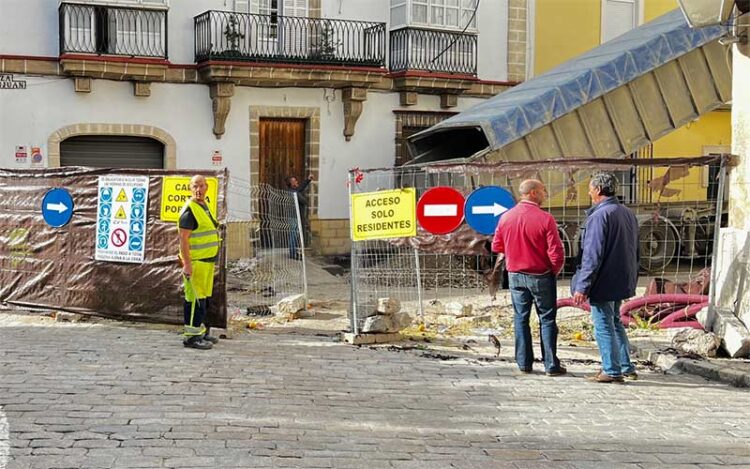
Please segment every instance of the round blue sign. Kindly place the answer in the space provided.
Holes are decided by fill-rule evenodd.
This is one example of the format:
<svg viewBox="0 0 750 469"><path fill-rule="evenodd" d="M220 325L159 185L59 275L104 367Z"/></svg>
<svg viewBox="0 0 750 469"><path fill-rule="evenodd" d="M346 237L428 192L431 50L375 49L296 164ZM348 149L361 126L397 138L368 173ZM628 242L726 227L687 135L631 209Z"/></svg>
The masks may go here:
<svg viewBox="0 0 750 469"><path fill-rule="evenodd" d="M513 207L516 203L511 193L505 189L497 186L485 186L475 190L466 198L464 214L467 224L481 234L488 235L494 234L498 222L503 213Z"/></svg>
<svg viewBox="0 0 750 469"><path fill-rule="evenodd" d="M41 207L44 220L50 227L61 227L67 224L73 215L74 207L73 199L68 191L60 188L56 188L48 191L43 198Z"/></svg>

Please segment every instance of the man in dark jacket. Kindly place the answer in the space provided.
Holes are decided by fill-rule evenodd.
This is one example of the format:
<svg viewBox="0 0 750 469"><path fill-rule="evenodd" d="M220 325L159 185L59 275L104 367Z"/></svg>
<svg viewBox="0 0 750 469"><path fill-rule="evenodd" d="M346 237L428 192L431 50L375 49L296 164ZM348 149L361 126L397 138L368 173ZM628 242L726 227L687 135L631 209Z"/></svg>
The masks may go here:
<svg viewBox="0 0 750 469"><path fill-rule="evenodd" d="M587 212L587 218L583 228L582 251L576 273L571 284L574 299L577 305L589 300L594 326L594 335L599 348L602 361L602 371L587 379L595 382L614 383L624 383L624 378L637 379L637 374L629 356L629 343L625 329L620 319L619 311L622 300L634 296L637 282L639 259L639 229L637 219L631 210L620 203L615 195L618 183L616 176L610 173L600 173L593 176L588 187L593 205Z"/></svg>
<svg viewBox="0 0 750 469"><path fill-rule="evenodd" d="M300 211L302 235L306 236L309 230L307 217L308 205L308 200L305 192L314 178L311 173L301 184L296 176L288 176L286 179L287 188L292 192L296 193ZM302 256L299 250L299 229L297 225L296 213L290 220L289 247L289 257L296 260L301 260Z"/></svg>

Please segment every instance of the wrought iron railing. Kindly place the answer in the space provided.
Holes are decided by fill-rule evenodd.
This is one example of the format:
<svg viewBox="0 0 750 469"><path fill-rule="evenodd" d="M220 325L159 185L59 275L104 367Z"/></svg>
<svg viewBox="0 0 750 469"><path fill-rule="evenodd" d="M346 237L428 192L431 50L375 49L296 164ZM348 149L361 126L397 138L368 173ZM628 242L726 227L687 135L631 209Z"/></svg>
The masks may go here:
<svg viewBox="0 0 750 469"><path fill-rule="evenodd" d="M473 34L411 28L404 28L390 32L390 68L392 72L411 70L420 70L471 75L475 76L477 72L477 36Z"/></svg>
<svg viewBox="0 0 750 469"><path fill-rule="evenodd" d="M381 67L385 65L385 23L252 14L217 11L208 11L194 18L195 30L195 62L211 60L260 61L365 66L376 66Z"/></svg>
<svg viewBox="0 0 750 469"><path fill-rule="evenodd" d="M80 53L104 55L116 55L167 58L167 10L113 7L89 4L61 3L59 9L60 54L71 53Z"/></svg>

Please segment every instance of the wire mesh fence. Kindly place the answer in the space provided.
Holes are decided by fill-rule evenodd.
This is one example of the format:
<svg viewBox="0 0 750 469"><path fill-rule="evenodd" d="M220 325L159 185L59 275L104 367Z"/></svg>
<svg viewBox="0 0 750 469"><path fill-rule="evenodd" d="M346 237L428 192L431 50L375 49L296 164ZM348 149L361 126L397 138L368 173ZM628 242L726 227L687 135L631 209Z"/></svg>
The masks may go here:
<svg viewBox="0 0 750 469"><path fill-rule="evenodd" d="M306 236L308 232L306 217L300 210L296 192L278 189L266 184L251 185L249 181L230 177L228 192L236 197L246 197L250 202L250 211L230 210L230 217L249 219L247 236L244 240L249 244L247 251L251 253L250 257L237 260L229 263L228 289L235 292L244 313L252 315L264 315L271 314L270 307L286 297L299 294L307 294L307 281L305 259Z"/></svg>
<svg viewBox="0 0 750 469"><path fill-rule="evenodd" d="M641 279L664 278L676 281L689 281L706 274L702 270L710 267L715 235L721 222L726 220L724 207L725 157L715 156L694 158L610 160L596 159L577 159L516 163L439 165L351 171L349 184L351 194L410 187L416 188L417 198L433 187L448 186L467 196L476 189L485 186L499 186L508 190L519 200L517 189L521 181L528 178L540 179L545 185L549 195L543 207L555 217L566 256L562 279L569 278L574 273L585 214L591 203L588 193L588 182L594 173L604 171L615 173L620 183L617 197L635 212L639 225ZM496 256L491 253L492 236L481 235L464 223L452 233L441 235L428 233L420 227L416 237L353 242L351 255L352 277L352 328L356 332L360 329L366 316L375 309L378 298L388 297L400 300L403 310L420 315L438 300L443 304L453 301L477 304L491 302L503 282L503 271L496 266Z"/></svg>

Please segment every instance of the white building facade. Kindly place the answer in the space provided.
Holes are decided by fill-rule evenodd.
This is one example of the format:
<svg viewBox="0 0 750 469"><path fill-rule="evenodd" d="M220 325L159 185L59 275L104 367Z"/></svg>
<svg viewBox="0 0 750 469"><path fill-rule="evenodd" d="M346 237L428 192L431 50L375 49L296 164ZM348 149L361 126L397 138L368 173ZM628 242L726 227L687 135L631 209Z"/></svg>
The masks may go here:
<svg viewBox="0 0 750 469"><path fill-rule="evenodd" d="M242 236L252 213L248 186L265 183L280 187L287 175L315 175L309 204L313 249L324 255L348 251L348 202L347 175L349 168L389 167L405 161L404 138L513 85L508 80L509 5L503 0L425 0L1 0L0 13L0 167L54 167L72 165L185 169L227 167L230 177L228 204L231 236ZM246 254L232 251L230 258Z"/></svg>

